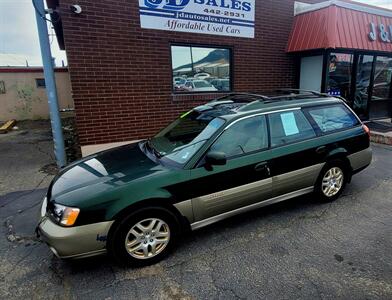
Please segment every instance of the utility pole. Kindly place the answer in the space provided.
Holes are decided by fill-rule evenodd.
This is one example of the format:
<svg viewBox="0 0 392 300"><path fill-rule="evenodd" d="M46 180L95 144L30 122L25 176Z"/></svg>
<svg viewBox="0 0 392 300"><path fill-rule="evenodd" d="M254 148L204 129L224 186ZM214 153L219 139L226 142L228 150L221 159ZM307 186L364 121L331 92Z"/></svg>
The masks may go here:
<svg viewBox="0 0 392 300"><path fill-rule="evenodd" d="M60 116L54 70L54 63L52 59L46 20L46 13L43 0L32 0L35 11L40 44L41 54L43 63L46 91L48 100L54 146L54 150L57 166L60 168L66 166L66 158L63 135Z"/></svg>

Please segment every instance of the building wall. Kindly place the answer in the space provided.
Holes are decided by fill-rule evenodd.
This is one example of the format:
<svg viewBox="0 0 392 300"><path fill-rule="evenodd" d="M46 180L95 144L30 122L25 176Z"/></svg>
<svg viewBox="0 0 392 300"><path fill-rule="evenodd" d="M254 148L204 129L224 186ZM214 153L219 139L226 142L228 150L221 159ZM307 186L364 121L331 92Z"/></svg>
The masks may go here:
<svg viewBox="0 0 392 300"><path fill-rule="evenodd" d="M323 69L323 55L316 55L314 56L306 56L301 58L300 67L300 79L299 88L301 89L318 91L319 93L321 90L322 79Z"/></svg>
<svg viewBox="0 0 392 300"><path fill-rule="evenodd" d="M186 96L172 95L171 56L170 47L171 43L191 43L215 46L228 46L233 48L233 91L248 91L266 93L278 88L296 86L296 73L294 59L285 52L293 18L294 0L256 0L256 19L255 38L253 39L141 29L137 0L81 0L77 1L84 11L79 15L71 14L69 6L75 2L71 0L60 0L60 8L62 17L65 41L75 105L77 123L81 145L87 145L136 140L153 134L160 128L188 109L215 97L215 94Z"/></svg>
<svg viewBox="0 0 392 300"><path fill-rule="evenodd" d="M5 93L0 93L0 120L3 121L11 119L22 120L28 119L32 120L37 119L49 119L49 112L48 103L45 88L37 88L36 81L37 78L45 78L42 69L22 68L0 68L0 85L3 80L5 88ZM65 68L55 72L56 82L58 91L59 105L61 109L74 107L71 92L71 86L69 74Z"/></svg>

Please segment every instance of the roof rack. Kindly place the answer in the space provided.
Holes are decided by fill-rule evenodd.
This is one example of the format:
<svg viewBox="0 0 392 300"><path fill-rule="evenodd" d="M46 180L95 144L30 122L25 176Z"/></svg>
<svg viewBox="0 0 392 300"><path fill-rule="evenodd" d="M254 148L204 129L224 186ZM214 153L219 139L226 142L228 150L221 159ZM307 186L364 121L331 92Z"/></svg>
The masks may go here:
<svg viewBox="0 0 392 300"><path fill-rule="evenodd" d="M312 96L317 97L331 97L339 99L347 103L348 102L344 97L340 96L333 96L326 93L321 93L316 91L303 89L280 89L276 91L287 92L299 92L298 94L290 93L290 94L271 97L272 100L294 100L300 97Z"/></svg>
<svg viewBox="0 0 392 300"><path fill-rule="evenodd" d="M275 91L280 92L290 92L290 94L286 95L276 96L278 97L282 97L303 96L304 94L308 94L319 97L329 97L331 96L325 93L321 93L316 91L303 89L297 89L285 88L283 89L279 89ZM297 94L293 93L295 92L299 92Z"/></svg>
<svg viewBox="0 0 392 300"><path fill-rule="evenodd" d="M251 93L242 93L236 92L238 93L231 93L221 97L213 100L208 103L210 103L227 101L238 102L243 102L247 103L248 102L252 102L258 100L269 100L269 97L263 95Z"/></svg>
<svg viewBox="0 0 392 300"><path fill-rule="evenodd" d="M289 88L285 89L279 89L275 91L280 92L290 93L276 96L270 96L270 97L263 95L251 93L231 93L206 103L206 106L213 107L220 105L229 104L245 104L240 107L235 107L239 111L243 111L255 109L258 105L282 101L299 100L309 98L333 97L325 93L321 93L316 91L303 89L292 89ZM334 97L340 99L346 101L343 97Z"/></svg>

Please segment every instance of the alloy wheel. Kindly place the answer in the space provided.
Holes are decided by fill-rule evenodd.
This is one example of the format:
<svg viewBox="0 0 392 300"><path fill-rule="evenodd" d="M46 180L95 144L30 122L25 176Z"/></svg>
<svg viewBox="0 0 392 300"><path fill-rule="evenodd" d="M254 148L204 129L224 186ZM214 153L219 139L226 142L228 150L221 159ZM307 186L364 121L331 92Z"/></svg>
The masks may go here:
<svg viewBox="0 0 392 300"><path fill-rule="evenodd" d="M342 170L338 167L334 167L330 169L325 173L325 174L322 181L322 190L325 196L329 197L333 197L334 196L341 190L343 183L344 178L344 174Z"/></svg>
<svg viewBox="0 0 392 300"><path fill-rule="evenodd" d="M163 251L167 246L170 240L170 231L169 227L167 223L160 219L154 218L148 218L150 219L145 219L137 223L131 228L126 236L125 243L125 247L128 253L133 257L139 259L148 259L153 257L157 255Z"/></svg>

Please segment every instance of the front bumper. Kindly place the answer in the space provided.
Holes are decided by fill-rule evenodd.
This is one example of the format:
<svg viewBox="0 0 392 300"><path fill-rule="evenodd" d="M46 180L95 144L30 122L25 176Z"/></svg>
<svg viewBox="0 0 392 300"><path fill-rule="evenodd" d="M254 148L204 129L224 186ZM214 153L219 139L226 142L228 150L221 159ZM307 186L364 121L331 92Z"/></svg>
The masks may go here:
<svg viewBox="0 0 392 300"><path fill-rule="evenodd" d="M47 244L55 255L60 258L80 258L102 254L106 252L106 242L108 233L113 221L102 222L80 226L70 227L63 227L56 224L46 216L46 198L42 204L41 213L41 218L36 230L38 237Z"/></svg>

